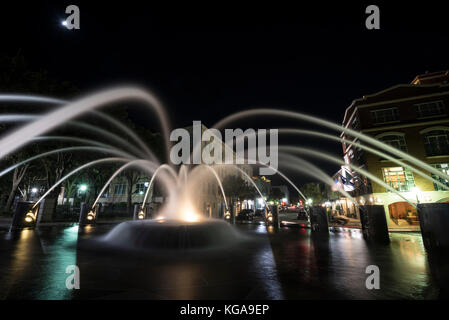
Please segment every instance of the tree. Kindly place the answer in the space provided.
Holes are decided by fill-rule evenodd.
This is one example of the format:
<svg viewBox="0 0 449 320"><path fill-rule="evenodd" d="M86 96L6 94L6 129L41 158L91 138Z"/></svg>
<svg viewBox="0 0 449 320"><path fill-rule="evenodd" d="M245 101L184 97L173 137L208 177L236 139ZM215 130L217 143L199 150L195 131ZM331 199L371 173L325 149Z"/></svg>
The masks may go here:
<svg viewBox="0 0 449 320"><path fill-rule="evenodd" d="M54 186L68 171L74 164L74 161L72 161L73 155L72 153L64 153L60 152L53 156L44 157L40 159L45 171L46 190L48 190ZM60 184L51 191L47 197L47 201L52 201L57 202L57 198L61 190L62 185Z"/></svg>
<svg viewBox="0 0 449 320"><path fill-rule="evenodd" d="M247 181L243 179L240 175L229 175L224 178L222 182L223 188L225 192L226 196L230 198L231 207L233 208L236 201L240 200L253 199L255 194L254 188L251 187Z"/></svg>
<svg viewBox="0 0 449 320"><path fill-rule="evenodd" d="M75 176L70 177L64 181L64 193L63 204L65 204L66 198L68 202L68 199L75 195L77 184L78 186L79 180L79 175L75 175Z"/></svg>
<svg viewBox="0 0 449 320"><path fill-rule="evenodd" d="M20 93L21 92L28 93L35 93L39 95L45 95L62 97L75 91L74 87L66 82L54 80L50 78L45 70L33 71L29 69L24 56L19 52L14 57L0 56L0 86L3 91ZM12 174L12 181L8 199L2 210L9 211L15 196L21 183L30 167L30 162L15 169ZM1 103L0 108L3 113L19 113L23 112L28 113L42 112L46 110L45 104L37 106L32 104L14 103L13 107L10 103ZM36 151L33 145L27 145L17 151L6 159L0 159L4 163L11 165L27 159L30 155L29 149ZM4 131L13 125L10 124L0 124L0 131ZM25 199L28 195L22 191L23 195Z"/></svg>
<svg viewBox="0 0 449 320"><path fill-rule="evenodd" d="M26 172L18 189L20 191L22 198L25 202L29 200L29 192L35 187L42 187L36 184L39 182L37 181L44 180L44 176L40 167L36 165L30 164Z"/></svg>
<svg viewBox="0 0 449 320"><path fill-rule="evenodd" d="M311 182L306 184L300 189L303 193L308 199L312 199L314 203L320 203L324 201L324 195L323 188L322 184L315 182Z"/></svg>
<svg viewBox="0 0 449 320"><path fill-rule="evenodd" d="M17 192L19 184L20 184L29 166L29 163L23 166L19 167L16 167L13 172L12 185L6 204L4 208L4 212L8 212L11 208L11 206Z"/></svg>
<svg viewBox="0 0 449 320"><path fill-rule="evenodd" d="M278 200L280 203L281 199L285 198L285 195L283 191L282 191L278 188L272 188L269 197L268 201L273 201L277 202Z"/></svg>
<svg viewBox="0 0 449 320"><path fill-rule="evenodd" d="M79 91L69 83L51 78L46 70L30 70L23 55L19 52L15 57L0 56L0 86L4 91L57 97L63 99L72 96ZM7 202L7 206L3 207L9 209L21 183L22 197L27 198L25 182L30 166L36 163L41 165L47 190L51 187L66 174L76 167L98 158L98 152L72 152L57 153L40 159L35 162L18 168L12 173L2 179L3 182L0 187L3 195L9 194L8 201L2 196L3 203ZM162 158L164 147L163 140L160 135L155 134L146 128L137 126L130 121L127 111L129 106L118 105L108 109L108 114L127 127L135 131L142 140L148 143L153 153ZM8 158L0 160L7 162L8 166L21 161L32 155L80 144L64 141L50 141L46 140L23 147ZM88 199L97 194L102 186L113 172L110 171L116 167L112 164L103 166L101 170L92 168L84 170L80 174L86 171L83 177L89 184ZM0 103L0 110L4 113L26 113L37 114L47 111L50 106L43 104L38 105L26 103ZM116 125L92 114L82 116L76 120L122 136L123 132L118 130ZM132 191L133 185L138 181L137 172L124 177L128 180L128 207L131 211ZM51 131L51 135L60 135L73 136L73 125L65 125ZM74 192L78 181L76 176L63 183L66 188L66 194L69 198ZM76 136L98 141L98 134L82 130L76 132ZM55 202L62 186L58 186L49 195ZM0 124L0 133L11 127L13 124ZM30 176L26 181L29 185L34 178ZM12 187L7 189L4 185L6 182ZM27 153L30 146L33 152ZM108 144L112 141L103 141Z"/></svg>
<svg viewBox="0 0 449 320"><path fill-rule="evenodd" d="M87 168L83 171L79 180L88 185L88 189L86 191L86 195L85 202L91 204L98 196L101 190L105 184L109 179L117 168L117 166L113 164L104 164L99 167L91 167Z"/></svg>

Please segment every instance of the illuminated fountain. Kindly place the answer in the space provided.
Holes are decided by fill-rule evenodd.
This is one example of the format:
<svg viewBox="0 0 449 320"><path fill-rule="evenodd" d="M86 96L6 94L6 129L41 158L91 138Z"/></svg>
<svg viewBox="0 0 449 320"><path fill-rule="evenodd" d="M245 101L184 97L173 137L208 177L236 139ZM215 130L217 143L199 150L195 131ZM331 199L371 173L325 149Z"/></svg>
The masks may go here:
<svg viewBox="0 0 449 320"><path fill-rule="evenodd" d="M108 180L87 212L86 220L95 221L99 213L94 210L100 196L119 173L130 168L136 168L151 175L151 179L141 207L136 211L135 220L121 223L99 240L114 246L141 249L192 249L213 247L235 242L240 238L236 231L226 221L213 219L203 216L195 206L195 201L198 195L189 191L197 190L206 175L219 185L226 208L224 215L224 220L232 218L221 181L215 170L213 165L198 165L192 168L181 165L177 173L173 165L161 164L155 155L137 135L119 122L98 109L112 103L128 100L137 100L145 103L158 117L165 143L168 159L170 151L170 126L164 107L152 93L135 87L122 87L93 94L72 102L50 98L19 95L0 95L0 101L36 103L49 103L63 105L43 115L0 115L0 122L26 122L23 126L4 136L0 141L0 160L32 142L43 143L50 140L71 141L86 144L54 150L36 155L2 170L0 177L20 166L55 153L83 151L111 154L111 157L97 159L84 164L67 174L54 184L29 210L32 214L24 216L25 222L34 223L38 218L37 209L41 201L67 178L89 167L108 162L124 163ZM309 135L351 144L395 162L436 183L447 191L448 187L423 171L428 171L439 177L449 180L446 174L403 152L364 134L357 132L320 118L296 112L284 111L276 109L258 109L236 113L223 119L212 128L223 129L232 122L243 118L263 115L289 118L313 123L338 132L335 136L317 131L312 131L293 129L279 129L280 134ZM333 180L325 173L312 163L304 159L301 154L327 160L340 165L344 164L340 159L320 151L293 146L281 146L280 161L288 168L316 178L327 184L334 186ZM146 208L148 193L156 180L160 182L165 194L168 199L152 221L147 219ZM114 145L76 137L47 136L43 135L63 125L68 125L96 133L99 139L104 138L114 142ZM88 113L112 124L126 136L128 140L118 135L74 119ZM352 170L356 171L388 189L414 206L417 205L383 182L357 166L351 166ZM230 165L254 186L261 197L262 195L252 179L236 165ZM276 172L290 184L304 200L307 200L295 184L275 168ZM345 132L348 136L355 137L369 146L340 137L340 132ZM336 189L359 207L357 202L342 188ZM273 213L268 213L267 220L273 220ZM408 160L407 164L399 159ZM194 149L201 146L197 144Z"/></svg>

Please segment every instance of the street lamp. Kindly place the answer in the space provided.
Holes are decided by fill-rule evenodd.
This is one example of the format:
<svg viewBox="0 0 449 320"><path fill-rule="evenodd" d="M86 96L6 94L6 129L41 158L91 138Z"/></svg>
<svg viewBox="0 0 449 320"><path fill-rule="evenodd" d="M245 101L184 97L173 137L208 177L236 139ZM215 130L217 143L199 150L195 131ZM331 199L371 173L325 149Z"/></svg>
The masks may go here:
<svg viewBox="0 0 449 320"><path fill-rule="evenodd" d="M81 193L85 196L83 197L80 195L82 194L77 194L81 197L80 198L85 198L81 201L85 201L87 196L86 192L88 188L89 187L85 184L81 184L78 189L79 191L79 193Z"/></svg>

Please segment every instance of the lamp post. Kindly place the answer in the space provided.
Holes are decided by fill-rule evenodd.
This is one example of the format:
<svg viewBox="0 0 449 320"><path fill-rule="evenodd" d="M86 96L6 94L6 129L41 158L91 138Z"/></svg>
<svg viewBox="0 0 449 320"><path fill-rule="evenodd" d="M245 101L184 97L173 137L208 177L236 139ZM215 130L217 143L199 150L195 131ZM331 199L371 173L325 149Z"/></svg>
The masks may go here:
<svg viewBox="0 0 449 320"><path fill-rule="evenodd" d="M85 184L81 184L79 187L79 192L84 194L83 200L85 203L86 199L86 192L88 188L89 187Z"/></svg>

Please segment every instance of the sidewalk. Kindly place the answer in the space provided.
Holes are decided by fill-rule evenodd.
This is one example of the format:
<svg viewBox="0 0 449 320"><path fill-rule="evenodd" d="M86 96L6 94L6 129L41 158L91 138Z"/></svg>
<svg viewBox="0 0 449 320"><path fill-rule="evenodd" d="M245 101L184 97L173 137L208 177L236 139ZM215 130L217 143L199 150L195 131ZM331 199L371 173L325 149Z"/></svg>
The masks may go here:
<svg viewBox="0 0 449 320"><path fill-rule="evenodd" d="M304 220L297 220L296 215L288 214L281 214L280 217L281 223L284 222L286 226L294 224L299 226L306 227L310 227L308 221ZM361 225L360 220L356 219L349 218L349 222L343 225L329 222L329 227L336 228L348 228L361 229ZM388 226L389 232L420 232L420 226Z"/></svg>
<svg viewBox="0 0 449 320"><path fill-rule="evenodd" d="M39 226L62 226L67 225L78 224L78 221L57 221L53 222L44 222L39 224ZM0 228L5 229L11 227L12 217L0 217ZM116 218L118 219L104 220L98 220L97 219L96 224L108 224L119 223L124 221L128 221L131 219Z"/></svg>

